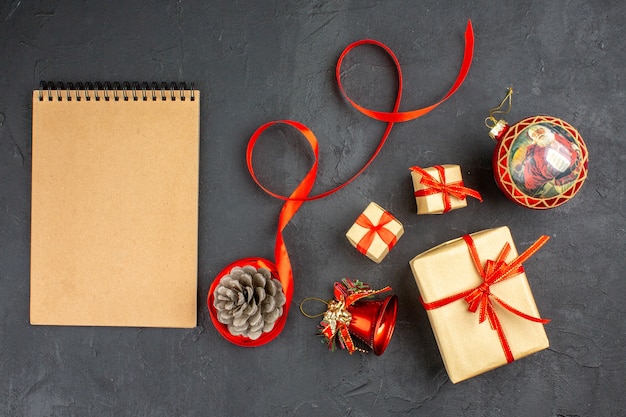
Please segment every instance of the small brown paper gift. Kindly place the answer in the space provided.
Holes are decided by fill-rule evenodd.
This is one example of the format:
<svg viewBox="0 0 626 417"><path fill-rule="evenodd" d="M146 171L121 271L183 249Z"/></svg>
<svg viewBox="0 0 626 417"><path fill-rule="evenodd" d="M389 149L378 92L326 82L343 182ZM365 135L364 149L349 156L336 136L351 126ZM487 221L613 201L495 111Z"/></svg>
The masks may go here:
<svg viewBox="0 0 626 417"><path fill-rule="evenodd" d="M549 237L543 236L522 254L518 256L508 226L483 231L444 243L419 255L409 262L416 281L450 380L454 383L464 380L546 348L549 344L543 324L548 321L540 318L531 290L521 264L539 249Z"/></svg>
<svg viewBox="0 0 626 417"><path fill-rule="evenodd" d="M465 187L462 178L461 170L459 165L445 164L447 165L438 165L426 168L422 168L415 166L410 168L414 189L414 193L416 200L418 214L442 214L455 209L462 208L467 206L467 197L469 196L482 201L482 197L478 191Z"/></svg>
<svg viewBox="0 0 626 417"><path fill-rule="evenodd" d="M404 232L402 224L392 215L374 202L371 202L348 231L346 237L357 250L375 262L380 263L388 253L395 245Z"/></svg>

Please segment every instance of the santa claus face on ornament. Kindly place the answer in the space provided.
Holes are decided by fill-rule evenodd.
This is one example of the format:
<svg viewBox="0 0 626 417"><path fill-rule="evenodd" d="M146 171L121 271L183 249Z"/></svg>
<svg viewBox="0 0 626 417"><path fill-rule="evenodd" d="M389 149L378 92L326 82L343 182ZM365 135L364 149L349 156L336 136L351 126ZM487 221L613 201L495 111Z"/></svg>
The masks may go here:
<svg viewBox="0 0 626 417"><path fill-rule="evenodd" d="M537 124L538 125L533 125L528 128L526 133L531 140L536 144L541 147L545 147L549 145L554 141L555 136L554 131L543 125Z"/></svg>
<svg viewBox="0 0 626 417"><path fill-rule="evenodd" d="M581 167L580 161L581 153L579 148L571 134L559 126L545 122L539 122L531 125L522 130L512 143L509 158L509 165L514 183L521 191L530 196L540 198L547 198L556 196L563 193L574 184L580 173Z"/></svg>

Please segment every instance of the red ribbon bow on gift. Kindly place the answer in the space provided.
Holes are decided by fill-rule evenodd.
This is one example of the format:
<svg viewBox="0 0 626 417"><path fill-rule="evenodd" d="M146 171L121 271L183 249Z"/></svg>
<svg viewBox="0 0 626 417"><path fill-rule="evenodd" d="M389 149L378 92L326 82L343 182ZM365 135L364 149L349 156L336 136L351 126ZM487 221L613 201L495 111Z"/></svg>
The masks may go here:
<svg viewBox="0 0 626 417"><path fill-rule="evenodd" d="M433 167L438 171L439 176L441 179L440 181L436 179L426 171L418 166L414 166L409 169L422 175L420 182L422 184L427 188L415 191L414 194L417 197L422 197L441 193L444 203L444 208L443 212L445 213L451 210L451 205L450 196L453 196L463 201L468 196L475 198L482 202L482 197L478 191L465 187L462 180L454 183L446 183L445 174L445 169L441 166L437 165Z"/></svg>
<svg viewBox="0 0 626 417"><path fill-rule="evenodd" d="M360 240L357 245L357 250L363 254L366 254L376 235L380 237L390 250L395 246L397 239L395 235L388 229L384 227L395 218L385 210L375 226L368 217L362 214L358 217L355 223L360 226L369 230L365 234Z"/></svg>
<svg viewBox="0 0 626 417"><path fill-rule="evenodd" d="M378 290L371 290L367 284L364 284L359 281L354 282L345 278L345 284L337 282L334 287L334 294L335 300L328 301L327 310L324 314L324 318L320 324L321 328L320 333L325 336L328 343L329 349L333 350L335 339L338 336L341 346L346 348L351 355L355 350L364 351L356 347L349 332L349 327L352 317L351 313L348 311L348 307L360 300L392 289L388 286Z"/></svg>
<svg viewBox="0 0 626 417"><path fill-rule="evenodd" d="M508 363L513 362L514 358L505 334L494 307L494 301L510 312L529 321L545 324L551 320L534 317L516 309L489 291L490 286L519 274L524 271L522 264L541 248L548 240L549 236L542 236L525 251L508 264L505 260L510 251L510 246L507 241L496 260L488 260L483 268L473 240L469 234L462 237L467 245L473 262L483 281L479 286L457 294L433 302L427 303L420 299L426 310L431 310L444 306L460 299L464 299L468 304L468 310L473 313L479 311L479 323L483 323L487 318L492 329L496 330Z"/></svg>

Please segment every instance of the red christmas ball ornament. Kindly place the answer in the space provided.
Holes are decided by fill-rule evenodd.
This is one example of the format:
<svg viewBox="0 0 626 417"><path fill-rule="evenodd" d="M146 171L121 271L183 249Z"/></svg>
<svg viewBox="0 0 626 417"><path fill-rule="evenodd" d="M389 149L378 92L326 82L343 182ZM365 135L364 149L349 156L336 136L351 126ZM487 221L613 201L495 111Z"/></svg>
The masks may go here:
<svg viewBox="0 0 626 417"><path fill-rule="evenodd" d="M498 107L491 109L490 115L484 123L491 129L488 135L497 142L492 161L495 180L499 187L509 199L523 206L535 209L548 209L556 207L570 200L581 188L587 176L588 156L587 147L577 130L568 123L558 118L540 115L526 118L512 125L503 120L497 120L494 115L509 113L511 106L511 99L513 90L509 89L507 94ZM508 102L507 110L503 109Z"/></svg>

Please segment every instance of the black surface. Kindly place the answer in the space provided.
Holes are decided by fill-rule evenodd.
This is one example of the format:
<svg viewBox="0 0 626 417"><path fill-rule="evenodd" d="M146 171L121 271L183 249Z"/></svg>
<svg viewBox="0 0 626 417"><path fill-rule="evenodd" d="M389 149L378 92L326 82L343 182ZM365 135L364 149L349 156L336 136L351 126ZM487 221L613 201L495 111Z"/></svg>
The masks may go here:
<svg viewBox="0 0 626 417"><path fill-rule="evenodd" d="M625 191L623 179L625 152L625 3L619 1L507 2L408 1L179 2L11 1L0 3L0 415L5 416L380 416L384 415L481 416L621 416L626 414L623 383L625 370ZM29 229L31 154L31 91L41 81L193 81L202 91L199 254L198 326L191 330L166 329L35 327L29 325ZM385 126L358 113L341 98L334 79L334 67L340 51L352 41L370 37L384 42L398 54L404 73L403 110L425 106L439 99L453 82L461 61L466 19L472 19L476 36L474 62L468 77L456 95L422 119L395 126L388 143L372 166L349 187L323 200L306 203L284 232L295 273L294 301L284 332L273 343L254 349L239 348L221 338L211 324L204 299L212 279L227 263L245 256L272 257L277 218L281 203L262 192L250 179L243 155L249 136L266 121L289 118L303 122L314 131L320 141L320 170L314 191L321 192L347 180L369 158ZM508 224L519 248L525 248L542 233L552 238L525 266L541 315L553 320L546 326L551 348L457 385L449 382L408 264L409 259L432 246L465 233ZM515 87L510 123L538 113L560 117L577 127L590 148L589 178L577 197L560 208L540 212L519 207L508 201L494 184L490 162L494 146L483 123L489 109L500 101L509 85ZM303 317L296 307L305 296L331 297L331 283L346 276L362 279L377 287L391 284L400 301L396 333L383 357L327 351L315 334L317 321ZM486 201L440 216L416 216L408 166L459 163L467 185L479 189ZM263 181L277 191L291 192L312 161L306 147L292 131L278 129L258 144L256 166ZM372 263L348 244L344 232L371 200L393 212L405 224L405 234L380 266ZM352 97L375 109L390 110L395 93L395 74L388 59L374 48L361 48L349 57L346 85Z"/></svg>

